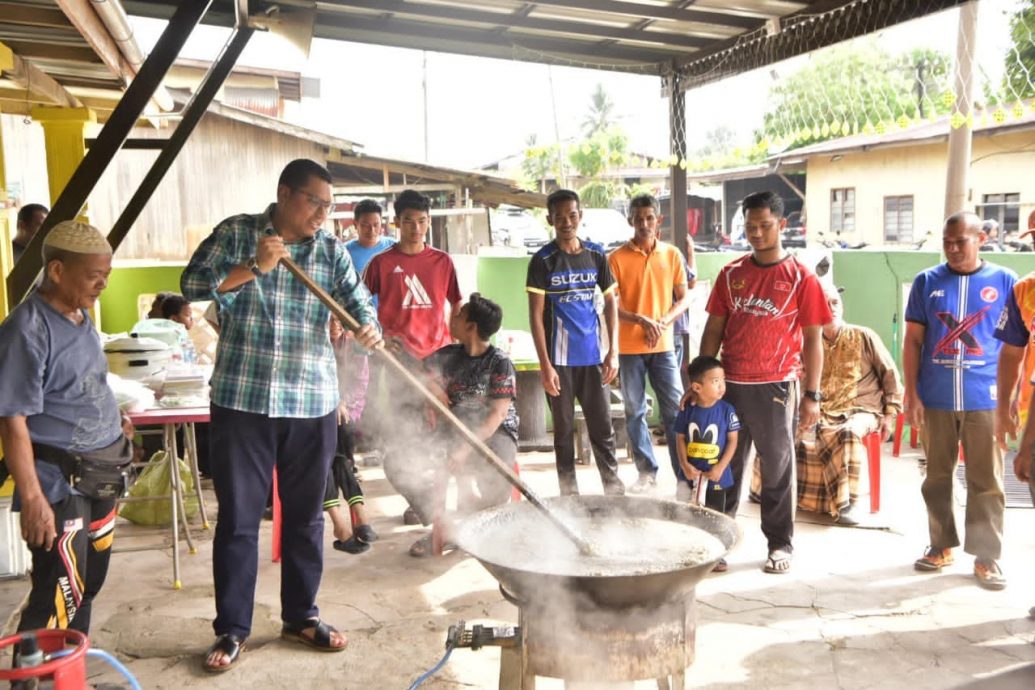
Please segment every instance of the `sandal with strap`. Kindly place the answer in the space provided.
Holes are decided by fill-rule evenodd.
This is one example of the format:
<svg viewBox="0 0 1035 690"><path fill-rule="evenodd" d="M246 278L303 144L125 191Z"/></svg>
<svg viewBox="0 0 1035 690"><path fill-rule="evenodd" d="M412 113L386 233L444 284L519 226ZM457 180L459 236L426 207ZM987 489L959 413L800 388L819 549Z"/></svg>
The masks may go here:
<svg viewBox="0 0 1035 690"><path fill-rule="evenodd" d="M233 634L224 634L218 636L214 644L210 646L206 652L203 664L204 670L211 673L223 673L234 667L240 661L240 654L246 649L245 640ZM209 662L208 657L217 651L227 658L227 664L214 664Z"/></svg>
<svg viewBox="0 0 1035 690"><path fill-rule="evenodd" d="M284 623L281 633L282 639L296 641L323 652L340 652L345 650L348 643L347 638L342 646L333 646L332 641L332 634L340 631L317 618L312 618L297 624ZM312 638L302 633L309 630L313 631Z"/></svg>
<svg viewBox="0 0 1035 690"><path fill-rule="evenodd" d="M764 567L764 572L772 574L785 574L790 571L791 561L791 556L790 552L781 549L777 549L770 552Z"/></svg>

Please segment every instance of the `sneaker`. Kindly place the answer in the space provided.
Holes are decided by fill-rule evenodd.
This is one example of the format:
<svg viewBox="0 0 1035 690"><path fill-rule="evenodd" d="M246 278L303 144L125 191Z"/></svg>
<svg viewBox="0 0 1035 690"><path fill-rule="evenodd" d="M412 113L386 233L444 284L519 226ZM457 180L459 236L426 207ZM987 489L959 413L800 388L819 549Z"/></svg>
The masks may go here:
<svg viewBox="0 0 1035 690"><path fill-rule="evenodd" d="M929 546L925 552L924 556L914 562L914 566L916 570L930 572L936 572L953 563L952 548L942 549L937 549Z"/></svg>
<svg viewBox="0 0 1035 690"><path fill-rule="evenodd" d="M646 494L652 492L656 487L656 479L653 475L647 474L641 474L635 483L628 487L627 493L634 494Z"/></svg>
<svg viewBox="0 0 1035 690"><path fill-rule="evenodd" d="M979 559L975 559L974 570L974 575L981 587L991 590L1003 590L1006 586L1006 579L998 565L994 559Z"/></svg>

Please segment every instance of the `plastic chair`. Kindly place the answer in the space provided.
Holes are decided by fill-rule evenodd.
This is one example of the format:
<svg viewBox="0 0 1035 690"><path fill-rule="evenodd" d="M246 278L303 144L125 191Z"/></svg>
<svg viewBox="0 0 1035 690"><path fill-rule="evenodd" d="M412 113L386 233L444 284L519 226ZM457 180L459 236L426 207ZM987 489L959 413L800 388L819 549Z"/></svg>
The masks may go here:
<svg viewBox="0 0 1035 690"><path fill-rule="evenodd" d="M880 488L881 466L881 438L878 432L871 432L862 439L863 443L867 450L870 488L870 513L878 513L880 509Z"/></svg>
<svg viewBox="0 0 1035 690"><path fill-rule="evenodd" d="M904 430L905 420L904 413L899 413L896 418L896 423L893 438L893 442L892 457L899 457L900 453L902 436ZM910 425L910 447L914 449L918 447L918 436L917 429Z"/></svg>

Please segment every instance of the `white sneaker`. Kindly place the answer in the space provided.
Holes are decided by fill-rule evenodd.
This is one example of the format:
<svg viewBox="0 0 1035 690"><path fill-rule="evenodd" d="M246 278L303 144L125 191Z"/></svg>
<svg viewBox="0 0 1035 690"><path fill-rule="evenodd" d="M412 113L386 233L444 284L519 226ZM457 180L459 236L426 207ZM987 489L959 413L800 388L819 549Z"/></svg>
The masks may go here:
<svg viewBox="0 0 1035 690"><path fill-rule="evenodd" d="M653 475L643 474L639 476L636 482L627 488L627 493L634 494L645 494L653 492L656 487L656 479Z"/></svg>

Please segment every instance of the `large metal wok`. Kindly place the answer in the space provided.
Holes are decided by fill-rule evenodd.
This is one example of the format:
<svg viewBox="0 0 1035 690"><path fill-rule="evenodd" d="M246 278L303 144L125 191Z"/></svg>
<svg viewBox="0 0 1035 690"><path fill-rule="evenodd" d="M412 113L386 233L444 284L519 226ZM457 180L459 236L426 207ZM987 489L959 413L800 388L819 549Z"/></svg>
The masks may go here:
<svg viewBox="0 0 1035 690"><path fill-rule="evenodd" d="M553 598L550 593L565 589L588 605L606 609L633 607L651 607L686 596L713 567L720 556L727 552L739 541L740 531L734 520L717 512L700 507L647 498L620 496L571 496L543 500L550 509L561 514L586 513L594 520L613 520L625 517L658 519L695 526L715 536L723 545L725 551L713 559L690 566L637 574L599 574L579 576L553 574L537 567L537 559L497 548L501 527L516 521L527 523L529 529L541 529L544 519L534 507L524 502L511 503L482 511L467 518L459 527L456 536L458 546L478 560L500 583L505 591L515 599L526 604Z"/></svg>

